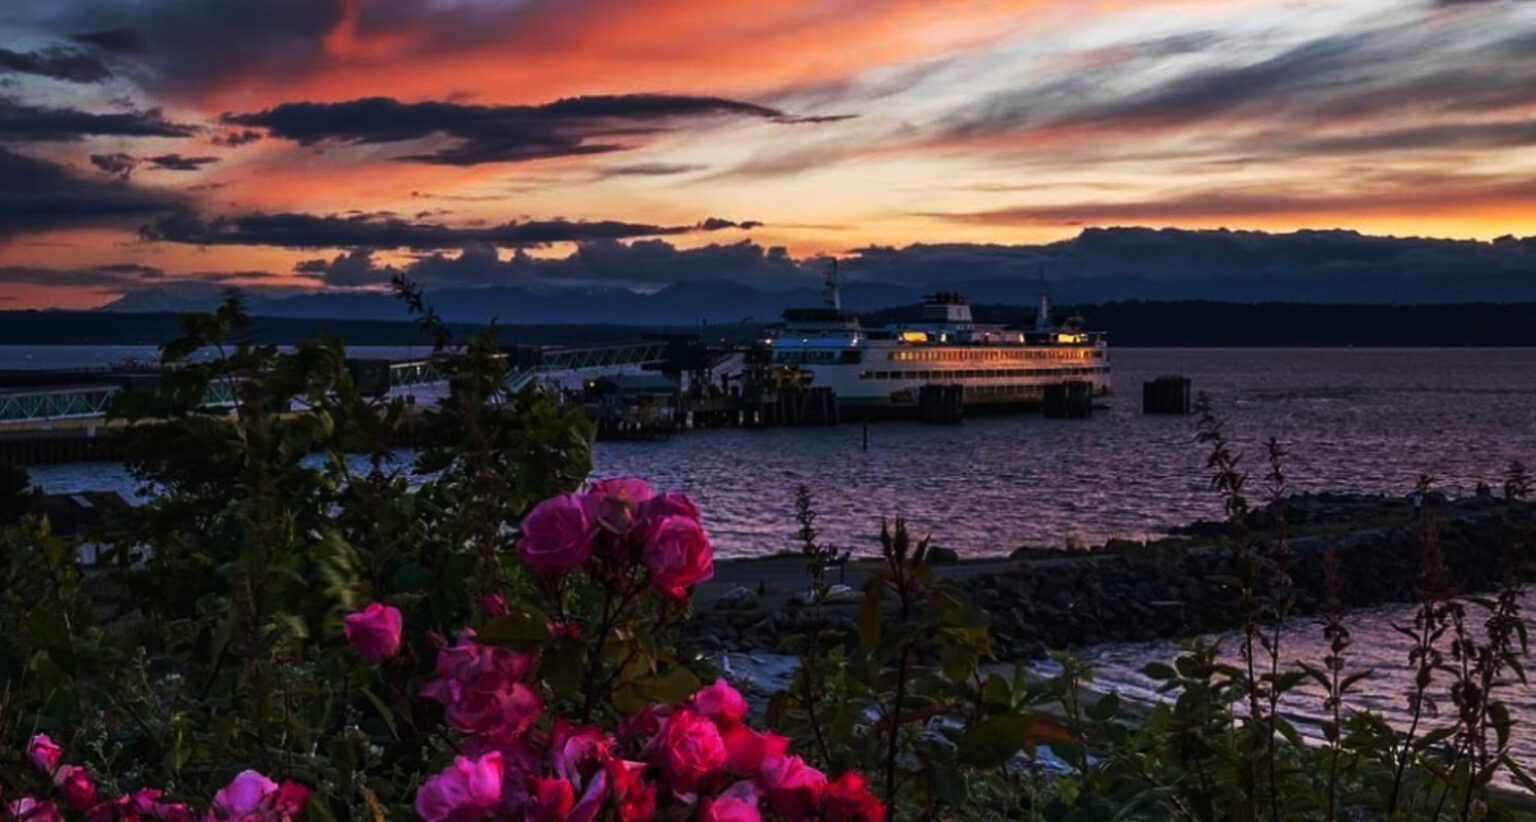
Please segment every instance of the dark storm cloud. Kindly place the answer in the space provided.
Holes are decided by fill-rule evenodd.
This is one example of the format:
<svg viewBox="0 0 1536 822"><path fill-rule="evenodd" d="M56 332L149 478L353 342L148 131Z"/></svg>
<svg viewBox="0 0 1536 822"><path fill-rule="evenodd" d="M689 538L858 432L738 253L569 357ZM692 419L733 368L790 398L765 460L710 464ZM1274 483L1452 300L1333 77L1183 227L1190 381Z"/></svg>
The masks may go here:
<svg viewBox="0 0 1536 822"><path fill-rule="evenodd" d="M601 170L600 174L604 177L649 176L670 176L704 170L706 166L694 164L643 163L613 166Z"/></svg>
<svg viewBox="0 0 1536 822"><path fill-rule="evenodd" d="M241 131L232 131L216 135L212 139L213 144L228 147L236 147L261 140L262 136L259 132L252 130L243 130Z"/></svg>
<svg viewBox="0 0 1536 822"><path fill-rule="evenodd" d="M257 70L272 78L315 65L323 55L323 38L343 20L344 0L190 0L179 2L47 1L25 11L34 25L59 32L77 32L72 39L135 60L138 77L157 93L194 94Z"/></svg>
<svg viewBox="0 0 1536 822"><path fill-rule="evenodd" d="M54 46L39 51L23 52L0 49L0 72L12 72L42 76L75 83L94 83L109 79L113 73L97 58L90 54Z"/></svg>
<svg viewBox="0 0 1536 822"><path fill-rule="evenodd" d="M71 35L70 39L79 43L93 46L112 53L123 54L139 54L147 51L147 42L142 32L128 28L111 29L78 33Z"/></svg>
<svg viewBox="0 0 1536 822"><path fill-rule="evenodd" d="M1435 148L1504 148L1536 145L1536 121L1482 123L1455 123L1391 130L1340 137L1315 138L1292 143L1291 148L1299 154L1326 155Z"/></svg>
<svg viewBox="0 0 1536 822"><path fill-rule="evenodd" d="M141 158L156 169L175 171L198 171L205 165L219 162L219 158L210 156L198 156L188 157L174 153L163 155Z"/></svg>
<svg viewBox="0 0 1536 822"><path fill-rule="evenodd" d="M120 223L135 218L140 219L183 206L183 201L175 195L118 182L78 177L62 166L0 148L0 241L28 232Z"/></svg>
<svg viewBox="0 0 1536 822"><path fill-rule="evenodd" d="M197 130L192 126L167 121L158 110L97 114L72 109L35 107L0 98L0 140L29 141L74 141L90 136L187 137Z"/></svg>
<svg viewBox="0 0 1536 822"><path fill-rule="evenodd" d="M813 271L789 257L783 248L765 249L749 241L681 250L662 240L641 240L625 243L609 239L581 242L571 256L553 259L535 258L519 250L502 260L493 246L472 243L453 253L433 253L402 268L377 265L370 249L354 249L330 260L318 259L301 262L296 271L318 278L327 285L344 287L386 284L394 274L402 273L428 288L489 285L624 286L651 284L734 282L763 286L808 284L820 276L819 261Z"/></svg>
<svg viewBox="0 0 1536 822"><path fill-rule="evenodd" d="M60 269L37 266L0 266L0 283L61 287L81 287L114 289L140 285L159 279L162 275L159 269L131 264L122 264L83 269Z"/></svg>
<svg viewBox="0 0 1536 822"><path fill-rule="evenodd" d="M697 227L702 230L709 231L736 228L747 230L759 227L763 224L759 221L734 221L712 217L704 220Z"/></svg>
<svg viewBox="0 0 1536 822"><path fill-rule="evenodd" d="M173 171L198 171L205 165L219 162L219 158L208 156L186 157L176 153L155 156L139 157L120 152L111 154L90 154L90 162L103 172L117 177L122 180L127 180L143 163L154 169Z"/></svg>
<svg viewBox="0 0 1536 822"><path fill-rule="evenodd" d="M629 148L635 137L657 132L676 119L726 115L781 119L783 113L767 107L723 98L644 94L568 98L538 106L491 106L436 102L406 103L382 96L337 103L286 103L261 112L223 115L225 124L265 128L270 135L308 145L331 140L349 144L379 144L442 137L456 142L427 153L405 155L396 159L453 165L468 165L603 153Z"/></svg>
<svg viewBox="0 0 1536 822"><path fill-rule="evenodd" d="M136 168L139 160L130 154L120 152L111 154L92 154L89 159L92 164L103 172L123 180L129 179Z"/></svg>
<svg viewBox="0 0 1536 822"><path fill-rule="evenodd" d="M251 214L232 217L206 218L188 210L160 217L141 231L144 239L200 245L258 245L291 248L441 249L473 244L500 246L540 246L554 243L669 235L751 226L715 218L696 226L667 226L610 221L587 222L560 220L512 222L486 227L459 227L366 214L346 216L293 213Z"/></svg>

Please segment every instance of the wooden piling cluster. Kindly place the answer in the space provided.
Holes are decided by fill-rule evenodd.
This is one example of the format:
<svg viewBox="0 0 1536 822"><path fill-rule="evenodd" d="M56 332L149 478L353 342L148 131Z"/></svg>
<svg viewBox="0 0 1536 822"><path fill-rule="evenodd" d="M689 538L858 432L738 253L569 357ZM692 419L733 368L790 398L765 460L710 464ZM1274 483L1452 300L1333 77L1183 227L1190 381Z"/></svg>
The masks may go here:
<svg viewBox="0 0 1536 822"><path fill-rule="evenodd" d="M928 384L920 387L918 395L918 418L921 422L937 424L960 424L963 420L963 408L964 386L957 384Z"/></svg>
<svg viewBox="0 0 1536 822"><path fill-rule="evenodd" d="M1074 380L1046 385L1043 392L1042 412L1044 417L1055 419L1086 419L1092 416L1093 383L1086 381Z"/></svg>
<svg viewBox="0 0 1536 822"><path fill-rule="evenodd" d="M746 425L769 427L811 425L837 425L841 420L836 392L828 387L808 387L788 386L769 392L765 392L754 402L747 403L743 419Z"/></svg>
<svg viewBox="0 0 1536 822"><path fill-rule="evenodd" d="M1181 376L1161 376L1143 383L1143 413L1157 415L1181 415L1191 413L1191 382L1189 378Z"/></svg>

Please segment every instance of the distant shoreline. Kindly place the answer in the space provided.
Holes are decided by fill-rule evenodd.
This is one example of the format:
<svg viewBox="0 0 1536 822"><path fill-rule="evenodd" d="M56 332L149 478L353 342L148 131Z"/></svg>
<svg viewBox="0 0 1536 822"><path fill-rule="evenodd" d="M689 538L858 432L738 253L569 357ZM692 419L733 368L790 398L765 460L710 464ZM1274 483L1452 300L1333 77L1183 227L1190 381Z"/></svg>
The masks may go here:
<svg viewBox="0 0 1536 822"><path fill-rule="evenodd" d="M1536 348L1536 303L1375 304L1229 303L1202 301L1132 302L1062 307L1061 314L1080 313L1092 329L1106 331L1114 348ZM179 314L48 310L0 310L0 345L157 345L179 336ZM634 340L646 335L703 334L710 340L747 341L761 337L763 324L633 325L611 322L496 325L502 344L548 345L599 344ZM267 343L292 344L326 333L335 335L351 346L420 346L430 343L410 320L296 318L256 316L253 323L257 337ZM976 305L977 321L1031 325L1034 308L1014 305ZM874 327L917 320L918 306L903 306L866 313L866 325ZM485 323L449 322L460 340L489 326Z"/></svg>

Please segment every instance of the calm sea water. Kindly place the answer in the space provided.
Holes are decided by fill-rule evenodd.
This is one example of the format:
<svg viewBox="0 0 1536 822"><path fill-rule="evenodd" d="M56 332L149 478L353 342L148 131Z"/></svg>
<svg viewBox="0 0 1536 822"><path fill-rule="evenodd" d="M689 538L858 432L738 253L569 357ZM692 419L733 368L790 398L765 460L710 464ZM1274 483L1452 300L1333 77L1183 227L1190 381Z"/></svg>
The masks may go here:
<svg viewBox="0 0 1536 822"><path fill-rule="evenodd" d="M698 498L721 556L753 555L789 547L795 527L792 502L795 487L804 483L816 492L824 538L868 554L882 517L902 515L940 544L972 556L1003 554L1019 546L1101 542L1112 537L1143 539L1173 525L1220 515L1218 503L1205 484L1203 451L1193 441L1193 418L1142 417L1139 407L1141 381L1165 374L1183 374L1213 399L1255 477L1263 475L1261 442L1273 435L1284 444L1293 489L1407 494L1419 473L1431 473L1450 494L1470 494L1479 480L1495 484L1510 459L1536 464L1536 349L1169 350L1141 349L1113 352L1117 393L1108 409L1085 421L1060 421L1031 416L980 418L952 428L887 422L870 426L866 450L862 427L701 431L660 442L599 443L595 456L598 475L641 475L661 487L684 490ZM1411 620L1411 608L1391 605L1352 617L1358 665L1379 673L1361 684L1355 703L1401 720L1408 675L1406 642L1389 624ZM1098 670L1098 685L1150 697L1151 689L1136 671L1149 660L1172 658L1173 643L1106 645L1082 651ZM148 360L153 349L0 348L0 367L105 364L131 355ZM119 465L97 464L37 468L33 477L50 491L109 488L131 491L134 485ZM1507 695L1517 715L1516 750L1526 764L1536 763L1536 691L1524 686ZM1322 638L1315 626L1302 622L1288 640L1287 658L1321 659ZM1302 720L1318 711L1316 695L1302 695L1288 706ZM368 356L414 356L423 352L376 350ZM1536 597L1526 597L1527 615L1536 611Z"/></svg>
<svg viewBox="0 0 1536 822"><path fill-rule="evenodd" d="M1433 474L1450 494L1471 493L1478 481L1494 483L1512 458L1536 465L1536 349L1375 350L1133 349L1113 352L1117 394L1090 420L1048 420L1038 416L983 417L953 427L894 422L869 425L867 449L862 425L756 430L732 429L692 432L661 442L603 442L595 449L597 475L641 475L660 487L687 491L699 501L722 557L768 553L789 546L795 529L792 500L797 485L806 484L816 494L824 538L863 553L873 552L881 518L901 515L940 544L971 556L1004 554L1022 545L1100 544L1110 537L1146 539L1173 525L1219 516L1218 501L1206 486L1202 449L1193 442L1194 418L1141 416L1140 384L1160 374L1183 374L1213 400L1256 479L1263 474L1261 441L1276 436L1289 453L1286 463L1293 489L1407 494L1419 473ZM49 491L132 487L121 466L93 464L37 468L33 476ZM148 359L153 349L0 348L0 364L104 364L133 354ZM367 349L368 356L411 356L400 349Z"/></svg>

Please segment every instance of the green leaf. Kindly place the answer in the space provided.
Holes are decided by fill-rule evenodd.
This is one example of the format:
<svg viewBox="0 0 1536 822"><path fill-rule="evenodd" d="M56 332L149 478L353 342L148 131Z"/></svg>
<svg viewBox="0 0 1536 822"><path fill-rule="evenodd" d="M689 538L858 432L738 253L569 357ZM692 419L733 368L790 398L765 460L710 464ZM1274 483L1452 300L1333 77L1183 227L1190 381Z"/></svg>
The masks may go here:
<svg viewBox="0 0 1536 822"><path fill-rule="evenodd" d="M1139 670L1141 674L1151 679L1161 681L1171 680L1178 677L1178 672L1171 666L1165 663L1159 662L1151 662Z"/></svg>
<svg viewBox="0 0 1536 822"><path fill-rule="evenodd" d="M476 632L475 640L479 643L493 645L508 645L528 643L544 643L549 641L551 637L548 626L548 620L543 615L526 612L516 612L490 620L483 628Z"/></svg>
<svg viewBox="0 0 1536 822"><path fill-rule="evenodd" d="M1034 720L1032 716L1014 713L995 714L968 728L958 743L958 757L963 763L977 767L987 768L1000 767L1031 742Z"/></svg>
<svg viewBox="0 0 1536 822"><path fill-rule="evenodd" d="M1121 700L1117 693L1110 692L1099 699L1085 711L1087 716L1095 721L1106 722L1112 719L1118 714L1121 707Z"/></svg>
<svg viewBox="0 0 1536 822"><path fill-rule="evenodd" d="M1032 751L1039 742L1058 743L1069 740L1070 736L1062 725L1051 717L1035 714L1004 713L992 715L969 727L959 741L957 753L961 762L979 767L997 767L1003 765L1015 754L1022 750Z"/></svg>
<svg viewBox="0 0 1536 822"><path fill-rule="evenodd" d="M702 684L698 677L686 668L674 665L666 671L637 678L632 683L638 696L652 703L675 704L680 703L701 688Z"/></svg>
<svg viewBox="0 0 1536 822"><path fill-rule="evenodd" d="M985 681L982 687L981 695L983 703L989 707L1002 708L1006 709L1012 707L1013 699L1012 691L1006 679L999 674L993 673Z"/></svg>
<svg viewBox="0 0 1536 822"><path fill-rule="evenodd" d="M393 713L380 697L369 688L363 686L360 690L374 707L380 717L385 723L389 729L392 737L399 740L399 736Z"/></svg>
<svg viewBox="0 0 1536 822"><path fill-rule="evenodd" d="M1298 661L1297 664L1302 668L1306 675L1310 677L1326 690L1330 688L1331 681L1327 672L1320 668L1304 661Z"/></svg>
<svg viewBox="0 0 1536 822"><path fill-rule="evenodd" d="M1351 686L1356 683L1373 675L1375 669L1368 669L1366 670L1354 673L1344 678L1340 684L1340 693L1348 691Z"/></svg>

